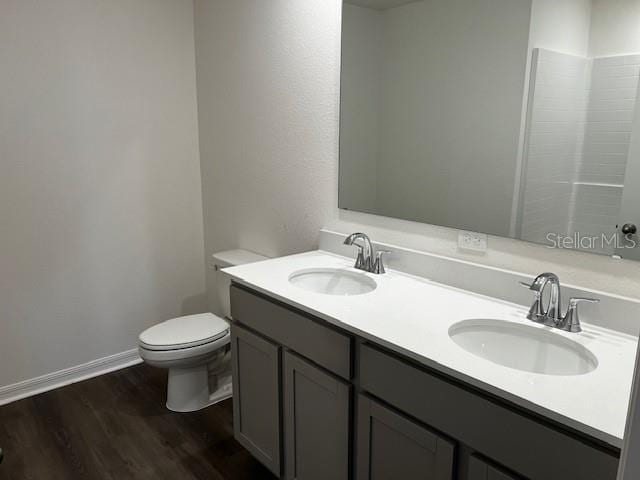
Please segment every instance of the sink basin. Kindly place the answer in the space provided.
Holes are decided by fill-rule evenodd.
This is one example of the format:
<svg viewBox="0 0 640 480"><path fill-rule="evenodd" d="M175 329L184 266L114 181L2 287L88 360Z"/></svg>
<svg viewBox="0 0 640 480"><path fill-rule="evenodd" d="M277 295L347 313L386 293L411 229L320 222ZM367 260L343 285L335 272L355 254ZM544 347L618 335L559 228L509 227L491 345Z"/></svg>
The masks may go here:
<svg viewBox="0 0 640 480"><path fill-rule="evenodd" d="M506 321L485 319L460 321L449 328L449 335L454 342L467 351L479 357L500 365L523 371L541 374L570 376L587 374L597 368L598 362L594 354L580 344L548 330Z"/></svg>
<svg viewBox="0 0 640 480"><path fill-rule="evenodd" d="M300 288L317 293L329 295L340 295L345 296L366 294L374 290L377 286L376 282L371 278L366 275L343 269L328 269L311 269L298 271L292 274L289 278L289 282Z"/></svg>

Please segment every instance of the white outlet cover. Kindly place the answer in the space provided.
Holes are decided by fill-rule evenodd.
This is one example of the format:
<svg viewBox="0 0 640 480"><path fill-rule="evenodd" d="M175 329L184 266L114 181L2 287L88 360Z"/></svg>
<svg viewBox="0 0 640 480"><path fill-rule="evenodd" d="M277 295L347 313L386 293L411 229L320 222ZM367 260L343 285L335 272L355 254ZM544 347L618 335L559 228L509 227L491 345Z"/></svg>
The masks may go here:
<svg viewBox="0 0 640 480"><path fill-rule="evenodd" d="M458 248L461 250L484 253L487 251L488 235L479 233L467 231L460 231L458 234Z"/></svg>

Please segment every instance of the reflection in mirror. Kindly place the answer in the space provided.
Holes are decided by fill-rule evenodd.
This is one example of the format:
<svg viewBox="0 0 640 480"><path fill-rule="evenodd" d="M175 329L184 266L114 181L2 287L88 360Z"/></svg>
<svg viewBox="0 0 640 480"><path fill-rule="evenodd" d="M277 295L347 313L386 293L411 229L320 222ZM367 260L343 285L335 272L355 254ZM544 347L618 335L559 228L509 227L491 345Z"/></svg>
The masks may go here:
<svg viewBox="0 0 640 480"><path fill-rule="evenodd" d="M640 0L346 0L343 9L342 70L340 144L340 208L517 238L560 248L573 248L640 259L635 225L640 223L640 195L632 186L640 184L640 119L636 109L640 60Z"/></svg>

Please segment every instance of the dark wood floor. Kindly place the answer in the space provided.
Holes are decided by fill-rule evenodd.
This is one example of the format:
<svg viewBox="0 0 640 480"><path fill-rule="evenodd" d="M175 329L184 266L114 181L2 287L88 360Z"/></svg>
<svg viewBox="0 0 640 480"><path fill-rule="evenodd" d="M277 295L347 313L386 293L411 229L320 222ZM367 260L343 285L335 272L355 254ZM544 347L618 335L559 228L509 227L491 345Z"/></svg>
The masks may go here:
<svg viewBox="0 0 640 480"><path fill-rule="evenodd" d="M4 449L5 458L0 467L0 480L145 479L235 479L275 479L272 475L246 452L233 438L231 400L226 401L199 412L188 414L172 413L165 408L166 371L140 365L0 407L0 447Z"/></svg>

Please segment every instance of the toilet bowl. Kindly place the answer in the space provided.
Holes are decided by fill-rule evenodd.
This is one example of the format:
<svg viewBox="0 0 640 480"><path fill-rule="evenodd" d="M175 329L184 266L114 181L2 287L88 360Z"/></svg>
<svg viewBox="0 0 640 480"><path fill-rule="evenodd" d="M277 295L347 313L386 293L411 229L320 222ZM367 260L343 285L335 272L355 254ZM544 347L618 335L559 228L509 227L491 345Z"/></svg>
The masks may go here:
<svg viewBox="0 0 640 480"><path fill-rule="evenodd" d="M149 328L139 335L138 348L141 359L151 366L168 369L167 408L177 412L187 412L196 411L228 398L232 395L230 347L230 325L226 319L211 313L205 313L180 317L165 321ZM232 250L213 255L217 273L217 290L223 314L229 319L229 280L218 272L221 268L249 263L266 259L266 257L243 250Z"/></svg>

